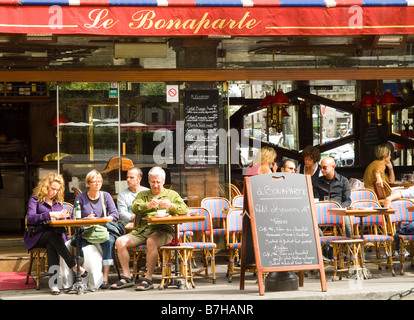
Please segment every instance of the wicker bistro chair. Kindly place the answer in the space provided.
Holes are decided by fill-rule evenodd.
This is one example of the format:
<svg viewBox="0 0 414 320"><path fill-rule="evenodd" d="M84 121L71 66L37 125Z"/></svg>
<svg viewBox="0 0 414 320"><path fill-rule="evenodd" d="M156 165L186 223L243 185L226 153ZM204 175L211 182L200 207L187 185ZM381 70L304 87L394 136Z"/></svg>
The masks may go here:
<svg viewBox="0 0 414 320"><path fill-rule="evenodd" d="M394 235L399 227L402 225L410 223L414 221L414 216L413 212L408 211L407 207L414 206L414 201L407 199L398 199L391 202L391 207L397 210L395 214L389 215L390 223L391 234ZM411 259L411 268L414 268L414 262L413 258L414 254L414 235L403 235L399 234L400 246L400 252L403 253L408 245ZM405 254L400 254L400 274L404 275Z"/></svg>
<svg viewBox="0 0 414 320"><path fill-rule="evenodd" d="M188 213L190 215L196 215L205 216L205 220L200 222L182 223L180 226L180 230L184 233L188 231L195 232L201 232L202 241L188 241L186 237L183 237L183 242L179 245L185 246L189 246L193 247L196 252L201 252L202 255L203 267L196 271L193 271L193 275L200 276L208 279L212 279L213 283L216 283L215 266L215 253L216 245L213 241L213 235L211 231L212 222L209 210L203 207L190 207ZM209 273L209 261L211 264L211 276Z"/></svg>
<svg viewBox="0 0 414 320"><path fill-rule="evenodd" d="M209 197L202 199L200 206L206 208L211 215L212 223L212 228L213 236L220 237L224 238L224 243L223 247L227 246L226 245L225 240L226 232L226 214L223 210L230 209L231 206L229 201L225 198L221 197Z"/></svg>
<svg viewBox="0 0 414 320"><path fill-rule="evenodd" d="M33 276L34 279L36 283L36 290L40 290L40 278L41 278L48 275L47 273L48 265L47 259L46 250L45 248L32 248L32 249L28 251L29 255L29 264L28 271L27 271L25 284L27 285L29 282L29 276L30 278L32 272L33 262L35 261L36 265L36 269L35 276ZM42 273L42 264L44 264L43 271Z"/></svg>
<svg viewBox="0 0 414 320"><path fill-rule="evenodd" d="M28 251L29 255L29 266L27 271L25 284L28 284L29 278L32 273L33 263L34 261L36 265L36 269L35 274L33 277L36 283L36 289L39 290L40 288L40 278L48 275L48 264L46 252L46 248L33 248ZM73 204L65 202L63 204L63 209L68 211L71 216L69 217L73 218ZM71 231L69 227L66 234L70 237L71 235ZM25 225L27 228L27 220L25 217ZM41 267L43 263L43 268Z"/></svg>
<svg viewBox="0 0 414 320"><path fill-rule="evenodd" d="M74 219L75 218L74 213L74 208L73 204L66 202L64 202L63 205L63 209L68 211L67 212L70 214L70 219ZM72 236L72 232L71 228L67 228L67 233L70 238Z"/></svg>
<svg viewBox="0 0 414 320"><path fill-rule="evenodd" d="M238 195L234 197L232 201L232 206L236 208L243 208L243 203L244 199L243 195Z"/></svg>
<svg viewBox="0 0 414 320"><path fill-rule="evenodd" d="M226 183L225 185L221 185L219 186L220 192L220 196L225 198L227 198L231 203L235 196L240 195L241 195L241 193L239 189L233 184Z"/></svg>
<svg viewBox="0 0 414 320"><path fill-rule="evenodd" d="M383 187L377 186L375 182L373 184L375 193L376 193L378 200L381 206L382 205L384 204L385 198L392 194L392 190L389 184L384 181L383 182Z"/></svg>
<svg viewBox="0 0 414 320"><path fill-rule="evenodd" d="M241 248L241 238L240 240L242 230L243 218L243 209L239 208L233 208L228 212L227 217L227 247L230 251L230 255L227 270L228 282L232 282L232 278L233 274L239 273L240 270L235 271L235 260L239 258L239 251Z"/></svg>
<svg viewBox="0 0 414 320"><path fill-rule="evenodd" d="M318 225L323 234L324 235L320 235L320 242L322 247L328 245L332 245L333 249L333 261L326 260L324 265L333 265L335 272L339 267L337 264L338 259L337 258L338 248L333 243L334 241L343 240L351 240L345 236L344 237L345 232L343 222L343 217L338 215L332 215L328 213L328 209L334 209L341 208L340 204L334 201L322 201L314 203L317 210L318 221Z"/></svg>
<svg viewBox="0 0 414 320"><path fill-rule="evenodd" d="M339 215L332 215L328 213L328 209L334 209L341 208L340 204L334 201L321 201L314 203L317 210L318 222L319 228L323 231L323 236L321 236L321 244L329 244L331 240L335 240L345 239L345 230L343 222L343 217ZM322 243L323 239L324 243Z"/></svg>
<svg viewBox="0 0 414 320"><path fill-rule="evenodd" d="M377 194L376 196L375 192L369 189L364 188L362 189L357 189L351 190L351 200L352 202L360 200L371 200L378 201Z"/></svg>
<svg viewBox="0 0 414 320"><path fill-rule="evenodd" d="M365 261L369 263L377 264L379 269L381 269L382 264L390 267L392 275L395 276L395 273L393 267L392 255L393 241L394 243L393 237L388 234L387 229L387 224L385 219L383 215L373 215L371 216L363 217L362 219L364 227L370 228L370 234L363 234L364 246L374 246L376 254L376 259L372 261ZM381 206L378 202L371 200L360 200L353 203L353 207L360 208L369 208L374 207L380 208ZM387 258L387 260L384 264L381 259L380 248L383 247ZM360 218L354 220L355 225L361 227L359 224ZM358 238L361 236L355 236Z"/></svg>
<svg viewBox="0 0 414 320"><path fill-rule="evenodd" d="M144 276L146 272L145 268L146 254L146 245L139 245L134 248L130 248L129 250L132 261L133 267L132 276L134 282L140 276L138 275Z"/></svg>

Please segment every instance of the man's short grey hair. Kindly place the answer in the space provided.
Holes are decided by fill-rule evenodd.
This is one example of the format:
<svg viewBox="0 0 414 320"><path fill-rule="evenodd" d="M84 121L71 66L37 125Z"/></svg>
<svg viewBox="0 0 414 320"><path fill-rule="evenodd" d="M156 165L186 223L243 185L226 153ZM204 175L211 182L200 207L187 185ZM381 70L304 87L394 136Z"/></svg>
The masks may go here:
<svg viewBox="0 0 414 320"><path fill-rule="evenodd" d="M160 167L154 167L149 171L148 175L148 179L149 179L153 176L161 176L165 182L165 179L166 175L164 170Z"/></svg>

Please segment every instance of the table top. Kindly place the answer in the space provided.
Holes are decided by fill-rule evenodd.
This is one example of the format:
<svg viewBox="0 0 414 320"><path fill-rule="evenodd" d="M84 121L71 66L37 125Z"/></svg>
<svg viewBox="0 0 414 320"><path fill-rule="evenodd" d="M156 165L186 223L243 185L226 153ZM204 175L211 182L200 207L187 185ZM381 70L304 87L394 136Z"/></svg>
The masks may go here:
<svg viewBox="0 0 414 320"><path fill-rule="evenodd" d="M181 215L177 215L179 216L175 216L155 217L146 217L145 219L149 222L155 224L173 224L189 222L194 222L203 221L205 218L205 216L195 216Z"/></svg>
<svg viewBox="0 0 414 320"><path fill-rule="evenodd" d="M397 181L393 183L389 183L390 187L400 187L407 188L413 186L414 186L414 183L412 182L408 182L410 181L404 182Z"/></svg>
<svg viewBox="0 0 414 320"><path fill-rule="evenodd" d="M107 223L111 219L108 217L103 217L101 218L89 218L77 219L73 219L51 220L48 221L48 224L53 227L62 227L67 226L76 227L80 226L99 225L103 225Z"/></svg>
<svg viewBox="0 0 414 320"><path fill-rule="evenodd" d="M330 214L346 216L361 216L359 217L374 215L394 214L396 211L396 209L390 208L380 208L374 209L376 208L368 209L370 208L358 209L353 209L339 208L337 209L328 209L328 213Z"/></svg>

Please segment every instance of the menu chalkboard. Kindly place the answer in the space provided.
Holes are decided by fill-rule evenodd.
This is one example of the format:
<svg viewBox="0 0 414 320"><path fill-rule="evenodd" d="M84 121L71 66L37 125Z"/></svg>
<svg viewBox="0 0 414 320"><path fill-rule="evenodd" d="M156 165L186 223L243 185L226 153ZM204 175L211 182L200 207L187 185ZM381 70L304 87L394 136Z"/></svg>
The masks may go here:
<svg viewBox="0 0 414 320"><path fill-rule="evenodd" d="M245 178L245 187L247 199L245 206L249 216L244 215L242 249L242 270L246 261L255 261L258 273L259 290L263 293L261 272L307 270L319 269L321 273L322 289L324 291L325 276L317 223L314 212L312 187L309 176L289 173L269 173ZM253 243L253 252L249 249L248 243Z"/></svg>
<svg viewBox="0 0 414 320"><path fill-rule="evenodd" d="M218 108L219 98L218 90L185 90L184 105L185 114L184 131L185 164L186 168L217 168L219 165L219 144L217 139L219 124L219 112Z"/></svg>

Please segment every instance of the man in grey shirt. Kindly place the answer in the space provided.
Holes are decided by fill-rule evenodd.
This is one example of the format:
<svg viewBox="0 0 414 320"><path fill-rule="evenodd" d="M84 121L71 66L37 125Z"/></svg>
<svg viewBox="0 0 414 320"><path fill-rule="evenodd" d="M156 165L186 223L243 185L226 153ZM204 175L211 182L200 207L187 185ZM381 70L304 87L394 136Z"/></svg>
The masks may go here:
<svg viewBox="0 0 414 320"><path fill-rule="evenodd" d="M128 170L127 175L127 180L128 188L120 192L117 197L117 204L119 215L119 223L122 223L124 225L127 232L129 232L134 228L135 214L131 210L132 203L139 192L144 190L148 190L148 188L140 185L142 178L142 173L141 169L135 167Z"/></svg>

